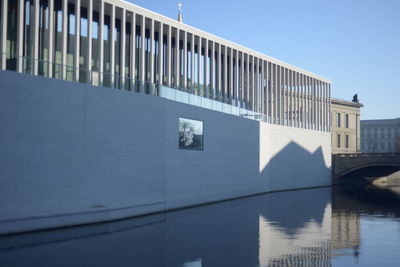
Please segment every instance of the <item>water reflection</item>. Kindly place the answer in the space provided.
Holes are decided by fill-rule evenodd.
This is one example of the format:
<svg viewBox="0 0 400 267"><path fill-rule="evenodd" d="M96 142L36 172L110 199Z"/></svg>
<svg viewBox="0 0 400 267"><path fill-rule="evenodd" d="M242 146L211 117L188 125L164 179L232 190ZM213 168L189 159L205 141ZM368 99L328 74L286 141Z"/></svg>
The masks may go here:
<svg viewBox="0 0 400 267"><path fill-rule="evenodd" d="M366 227L374 227L369 220L365 221L365 216L380 216L383 220L399 218L400 196L392 191L375 187L370 187L365 190L356 189L328 188L275 193L189 209L111 223L10 236L0 237L0 266L168 266L200 267L209 266L323 266L360 264L364 266L366 255L374 255L364 244L371 234L362 230ZM382 198L394 205L381 205ZM394 256L387 259L393 262L398 259ZM397 240L400 245L400 233Z"/></svg>

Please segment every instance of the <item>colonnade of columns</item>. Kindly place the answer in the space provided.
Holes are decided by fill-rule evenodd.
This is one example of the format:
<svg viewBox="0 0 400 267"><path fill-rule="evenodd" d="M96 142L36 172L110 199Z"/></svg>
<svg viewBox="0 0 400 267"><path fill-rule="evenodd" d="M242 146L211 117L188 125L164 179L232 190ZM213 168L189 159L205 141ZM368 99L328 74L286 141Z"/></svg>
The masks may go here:
<svg viewBox="0 0 400 267"><path fill-rule="evenodd" d="M120 88L130 90L132 84L149 85L161 85L185 91L251 111L254 116L263 116L270 123L330 132L330 83L321 78L203 32L120 1L104 0L1 0L1 13L0 30L1 68L39 75Z"/></svg>

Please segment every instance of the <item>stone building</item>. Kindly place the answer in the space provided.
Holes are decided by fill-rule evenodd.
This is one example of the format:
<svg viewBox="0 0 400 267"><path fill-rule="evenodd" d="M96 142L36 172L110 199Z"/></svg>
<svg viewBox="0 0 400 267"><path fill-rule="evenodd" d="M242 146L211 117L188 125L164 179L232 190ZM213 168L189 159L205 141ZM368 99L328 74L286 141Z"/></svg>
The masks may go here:
<svg viewBox="0 0 400 267"><path fill-rule="evenodd" d="M331 98L331 120L332 129L331 133L332 143L332 154L345 153L353 153L360 152L360 108L364 106L355 99L354 101L350 101L339 99Z"/></svg>
<svg viewBox="0 0 400 267"><path fill-rule="evenodd" d="M400 118L395 119L369 120L361 120L361 144L362 152L367 153L387 153L400 152Z"/></svg>

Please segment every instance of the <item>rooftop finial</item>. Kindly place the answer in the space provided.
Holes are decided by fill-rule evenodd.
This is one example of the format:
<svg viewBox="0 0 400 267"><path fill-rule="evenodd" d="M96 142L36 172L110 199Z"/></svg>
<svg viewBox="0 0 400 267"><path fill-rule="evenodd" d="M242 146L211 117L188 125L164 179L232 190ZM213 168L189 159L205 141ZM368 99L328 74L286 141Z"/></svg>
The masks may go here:
<svg viewBox="0 0 400 267"><path fill-rule="evenodd" d="M178 5L179 10L178 17L178 21L182 23L183 23L182 14L182 3L179 2Z"/></svg>

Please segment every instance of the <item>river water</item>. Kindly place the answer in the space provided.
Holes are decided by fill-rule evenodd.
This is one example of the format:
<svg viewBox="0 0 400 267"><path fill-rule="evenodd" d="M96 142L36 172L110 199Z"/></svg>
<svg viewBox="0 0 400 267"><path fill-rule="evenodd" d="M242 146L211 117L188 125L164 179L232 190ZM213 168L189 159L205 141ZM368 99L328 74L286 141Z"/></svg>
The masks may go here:
<svg viewBox="0 0 400 267"><path fill-rule="evenodd" d="M150 267L175 266L183 267L234 266L242 267L253 266L400 266L400 184L381 184L357 188L342 187L313 189L273 193L133 219L123 220L117 222L17 235L0 237L0 266L127 266Z"/></svg>

